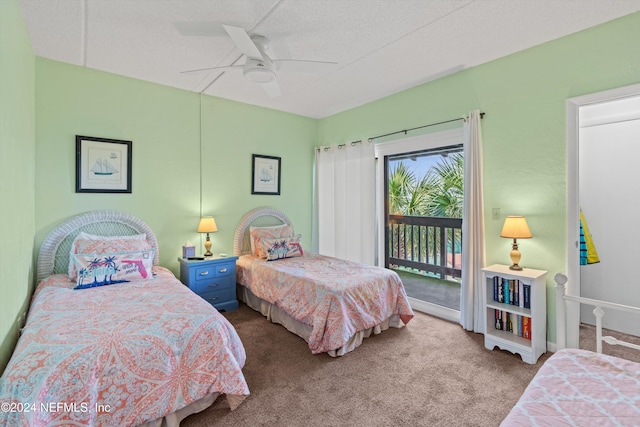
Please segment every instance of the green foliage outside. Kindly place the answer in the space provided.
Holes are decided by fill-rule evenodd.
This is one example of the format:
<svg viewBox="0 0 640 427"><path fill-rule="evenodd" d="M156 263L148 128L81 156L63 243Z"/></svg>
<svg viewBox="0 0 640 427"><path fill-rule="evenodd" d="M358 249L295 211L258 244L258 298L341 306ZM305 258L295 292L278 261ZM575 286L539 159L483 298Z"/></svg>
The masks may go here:
<svg viewBox="0 0 640 427"><path fill-rule="evenodd" d="M390 170L388 194L389 198L389 214L397 215L436 217L462 218L463 210L463 153L457 152L442 158L421 177L417 176L407 168L404 162L400 161Z"/></svg>

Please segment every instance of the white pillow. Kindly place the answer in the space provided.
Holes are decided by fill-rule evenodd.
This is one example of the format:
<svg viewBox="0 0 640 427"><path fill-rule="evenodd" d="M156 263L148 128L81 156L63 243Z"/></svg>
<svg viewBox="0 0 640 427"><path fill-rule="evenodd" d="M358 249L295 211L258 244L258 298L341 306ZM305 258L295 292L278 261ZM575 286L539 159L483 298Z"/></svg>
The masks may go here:
<svg viewBox="0 0 640 427"><path fill-rule="evenodd" d="M76 244L78 240L102 240L106 241L119 240L146 240L146 234L140 234L117 236L105 236L95 235L87 233L81 231L74 239L70 247L69 259L69 263L67 272L75 271L75 264L73 260L73 256L76 252Z"/></svg>
<svg viewBox="0 0 640 427"><path fill-rule="evenodd" d="M76 264L77 276L75 289L81 289L130 282L136 280L147 280L152 278L152 272L154 253L153 249L149 249L144 251L94 254L73 254L72 258Z"/></svg>

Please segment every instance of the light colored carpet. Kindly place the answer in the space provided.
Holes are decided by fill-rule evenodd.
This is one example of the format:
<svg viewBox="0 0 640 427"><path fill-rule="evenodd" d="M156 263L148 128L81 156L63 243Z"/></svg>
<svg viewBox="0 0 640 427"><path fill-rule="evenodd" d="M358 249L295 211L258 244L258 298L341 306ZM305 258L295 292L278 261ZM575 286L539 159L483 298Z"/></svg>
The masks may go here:
<svg viewBox="0 0 640 427"><path fill-rule="evenodd" d="M359 348L343 357L334 359L324 354L312 355L304 341L279 325L271 323L242 303L239 309L225 314L238 332L247 352L247 361L243 371L252 394L232 413L224 398L220 398L209 409L183 420L182 427L207 426L388 426L497 426L516 402L533 376L550 353L543 355L536 365L526 364L516 355L500 350L489 351L484 348L483 335L465 331L457 324L419 313L405 328L388 330L379 335L367 338Z"/></svg>

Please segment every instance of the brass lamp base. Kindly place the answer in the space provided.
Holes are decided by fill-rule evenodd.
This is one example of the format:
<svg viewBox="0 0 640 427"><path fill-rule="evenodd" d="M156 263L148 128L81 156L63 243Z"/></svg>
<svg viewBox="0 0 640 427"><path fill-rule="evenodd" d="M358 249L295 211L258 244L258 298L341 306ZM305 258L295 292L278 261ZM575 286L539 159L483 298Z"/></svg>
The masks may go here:
<svg viewBox="0 0 640 427"><path fill-rule="evenodd" d="M207 233L206 240L204 244L206 251L203 255L204 257L208 257L213 255L211 251L210 250L212 245L210 240L209 233Z"/></svg>
<svg viewBox="0 0 640 427"><path fill-rule="evenodd" d="M514 237L511 253L510 251L510 256L513 264L509 267L511 270L522 271L520 270L524 269L517 264L519 263L521 258L521 254L518 248L517 242L515 238Z"/></svg>

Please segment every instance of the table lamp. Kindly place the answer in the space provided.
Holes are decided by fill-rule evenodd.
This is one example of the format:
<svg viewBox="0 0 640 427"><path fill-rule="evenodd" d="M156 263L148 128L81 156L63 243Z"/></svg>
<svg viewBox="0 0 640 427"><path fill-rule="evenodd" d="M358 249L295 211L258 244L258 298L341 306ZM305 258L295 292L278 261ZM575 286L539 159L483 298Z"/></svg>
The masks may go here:
<svg viewBox="0 0 640 427"><path fill-rule="evenodd" d="M513 264L509 268L513 270L523 270L518 264L521 258L521 254L518 248L517 239L532 238L532 235L524 216L507 216L504 223L500 236L501 237L513 239L512 249L510 255Z"/></svg>
<svg viewBox="0 0 640 427"><path fill-rule="evenodd" d="M218 231L216 223L212 216L206 216L201 218L197 231L197 232L202 233L206 233L206 240L204 244L206 250L204 254L205 257L212 256L212 252L210 251L211 247L211 243L209 233Z"/></svg>

